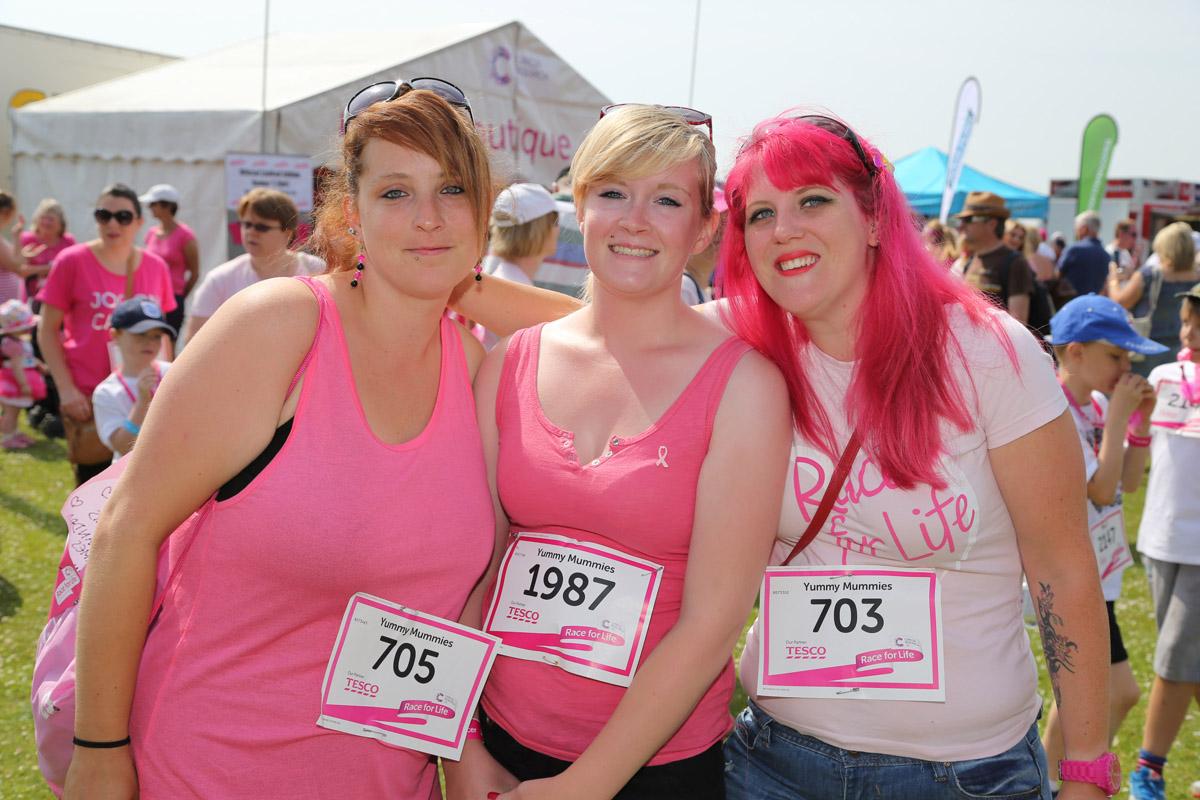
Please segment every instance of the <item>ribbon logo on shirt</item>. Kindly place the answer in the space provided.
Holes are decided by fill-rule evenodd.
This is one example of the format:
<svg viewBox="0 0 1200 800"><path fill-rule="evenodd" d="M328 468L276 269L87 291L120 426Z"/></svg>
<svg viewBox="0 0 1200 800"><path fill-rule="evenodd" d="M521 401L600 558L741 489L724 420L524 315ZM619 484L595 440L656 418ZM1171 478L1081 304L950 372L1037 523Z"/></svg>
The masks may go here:
<svg viewBox="0 0 1200 800"><path fill-rule="evenodd" d="M658 458L655 465L665 468L669 468L669 464L667 463L666 458L668 451L667 447L665 446L659 446L658 451Z"/></svg>

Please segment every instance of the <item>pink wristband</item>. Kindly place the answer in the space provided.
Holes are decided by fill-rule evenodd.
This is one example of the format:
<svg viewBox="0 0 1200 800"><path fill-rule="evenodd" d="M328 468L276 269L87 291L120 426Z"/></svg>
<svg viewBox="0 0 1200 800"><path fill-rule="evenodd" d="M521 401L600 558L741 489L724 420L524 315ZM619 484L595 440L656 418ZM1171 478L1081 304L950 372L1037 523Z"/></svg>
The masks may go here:
<svg viewBox="0 0 1200 800"><path fill-rule="evenodd" d="M472 719L468 726L466 739L469 740L475 739L476 740L483 740L480 724L477 719Z"/></svg>
<svg viewBox="0 0 1200 800"><path fill-rule="evenodd" d="M1129 432L1126 437L1127 444L1131 447L1149 447L1152 441L1151 436L1140 436Z"/></svg>

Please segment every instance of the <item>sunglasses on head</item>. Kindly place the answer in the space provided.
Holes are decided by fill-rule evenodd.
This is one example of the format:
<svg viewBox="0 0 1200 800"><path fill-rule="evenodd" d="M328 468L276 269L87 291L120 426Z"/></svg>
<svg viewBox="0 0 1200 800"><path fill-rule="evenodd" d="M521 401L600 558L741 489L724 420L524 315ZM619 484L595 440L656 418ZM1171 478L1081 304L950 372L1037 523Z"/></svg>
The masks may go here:
<svg viewBox="0 0 1200 800"><path fill-rule="evenodd" d="M263 223L254 222L250 220L241 220L240 225L243 230L253 230L259 233L266 233L273 230L282 230L282 225L271 225Z"/></svg>
<svg viewBox="0 0 1200 800"><path fill-rule="evenodd" d="M474 124L473 116L469 102L465 94L459 87L442 79L430 77L421 77L402 81L383 81L365 87L352 96L345 108L342 117L340 133L344 135L351 120L374 104L394 100L413 90L427 90L433 92L452 105L466 111L470 120Z"/></svg>
<svg viewBox="0 0 1200 800"><path fill-rule="evenodd" d="M676 115L680 117L690 125L695 126L706 126L711 141L713 135L712 120L711 115L691 108L679 106L666 106L654 104L621 103L607 105L602 108L600 114L601 120L610 113L618 109L629 106L646 106L658 108Z"/></svg>
<svg viewBox="0 0 1200 800"><path fill-rule="evenodd" d="M114 212L104 209L95 209L93 215L96 222L100 224L105 224L114 219L122 226L129 226L136 218L134 212L127 210L121 210Z"/></svg>
<svg viewBox="0 0 1200 800"><path fill-rule="evenodd" d="M822 115L805 115L795 119L819 128L847 141L851 144L864 167L872 179L884 168L884 162L881 155L877 154L873 157L869 157L857 136L850 127L838 120Z"/></svg>

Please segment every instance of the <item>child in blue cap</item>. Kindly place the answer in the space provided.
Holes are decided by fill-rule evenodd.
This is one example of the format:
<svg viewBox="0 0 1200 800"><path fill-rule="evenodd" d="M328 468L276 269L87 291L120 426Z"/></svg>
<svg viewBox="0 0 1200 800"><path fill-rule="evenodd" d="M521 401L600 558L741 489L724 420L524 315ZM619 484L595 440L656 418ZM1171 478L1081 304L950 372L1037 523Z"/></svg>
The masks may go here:
<svg viewBox="0 0 1200 800"><path fill-rule="evenodd" d="M1150 422L1156 399L1148 380L1132 372L1130 353L1155 356L1168 348L1140 335L1131 326L1126 309L1107 297L1090 294L1071 299L1050 321L1050 339L1058 364L1058 374L1081 442L1087 482L1087 508L1090 533L1097 559L1108 616L1110 639L1110 741L1141 694L1125 650L1113 607L1120 594L1123 571L1133 562L1125 534L1122 507L1122 491L1136 491L1144 472L1150 441ZM1057 777L1056 763L1063 757L1064 749L1056 708L1052 705L1042 740L1053 775Z"/></svg>

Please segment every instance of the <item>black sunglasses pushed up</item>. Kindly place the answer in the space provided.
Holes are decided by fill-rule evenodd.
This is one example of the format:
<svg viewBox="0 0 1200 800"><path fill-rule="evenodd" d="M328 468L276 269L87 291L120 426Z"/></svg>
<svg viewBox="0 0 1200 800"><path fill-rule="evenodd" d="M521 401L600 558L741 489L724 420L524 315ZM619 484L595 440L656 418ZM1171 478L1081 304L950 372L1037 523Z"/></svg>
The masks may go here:
<svg viewBox="0 0 1200 800"><path fill-rule="evenodd" d="M135 217L134 212L127 210L121 210L114 212L104 209L95 209L93 215L96 222L100 224L106 224L115 218L120 226L128 226L134 221Z"/></svg>
<svg viewBox="0 0 1200 800"><path fill-rule="evenodd" d="M711 114L687 107L677 106L650 105L652 107L661 109L681 117L690 125L697 126L706 126L711 141L713 134L712 119ZM610 113L618 109L629 106L647 105L634 103L609 104L602 108L600 114L601 120Z"/></svg>
<svg viewBox="0 0 1200 800"><path fill-rule="evenodd" d="M808 115L795 118L799 120L815 126L849 142L852 146L868 174L873 178L881 171L883 164L869 157L856 134L846 125L838 120L822 115Z"/></svg>
<svg viewBox="0 0 1200 800"><path fill-rule="evenodd" d="M413 90L425 90L432 91L453 106L465 110L473 125L474 122L470 104L465 94L460 88L449 82L438 78L428 77L420 77L402 81L383 81L365 87L352 96L343 111L340 133L344 135L351 120L374 104L394 100Z"/></svg>

